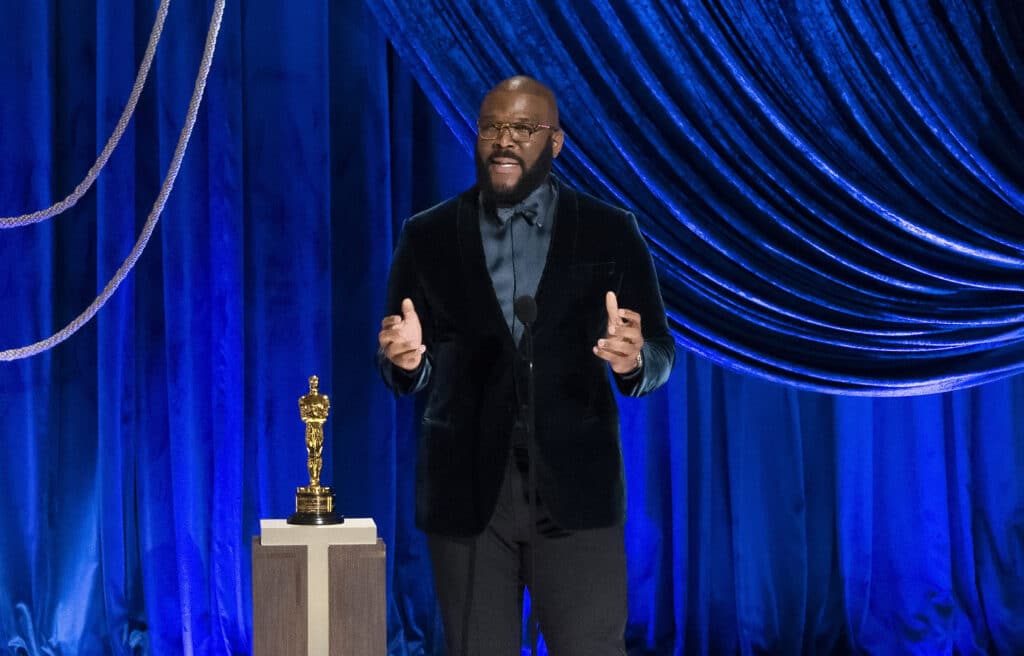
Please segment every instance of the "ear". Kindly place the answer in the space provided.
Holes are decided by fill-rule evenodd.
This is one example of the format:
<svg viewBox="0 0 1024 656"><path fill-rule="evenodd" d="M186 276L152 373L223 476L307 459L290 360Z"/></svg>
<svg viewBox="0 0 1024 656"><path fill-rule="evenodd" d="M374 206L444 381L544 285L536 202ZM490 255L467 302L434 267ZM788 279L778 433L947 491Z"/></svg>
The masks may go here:
<svg viewBox="0 0 1024 656"><path fill-rule="evenodd" d="M552 149L553 157L558 157L564 141L564 132L560 129L552 132Z"/></svg>

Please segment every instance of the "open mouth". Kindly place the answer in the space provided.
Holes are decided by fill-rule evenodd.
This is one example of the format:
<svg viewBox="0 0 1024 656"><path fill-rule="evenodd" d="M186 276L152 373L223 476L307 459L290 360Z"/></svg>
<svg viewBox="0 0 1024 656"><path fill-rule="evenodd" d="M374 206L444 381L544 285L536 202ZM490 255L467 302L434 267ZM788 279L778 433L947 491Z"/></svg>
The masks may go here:
<svg viewBox="0 0 1024 656"><path fill-rule="evenodd" d="M493 156L488 159L489 167L493 170L500 172L508 172L522 168L520 161L518 159L509 157L497 157Z"/></svg>

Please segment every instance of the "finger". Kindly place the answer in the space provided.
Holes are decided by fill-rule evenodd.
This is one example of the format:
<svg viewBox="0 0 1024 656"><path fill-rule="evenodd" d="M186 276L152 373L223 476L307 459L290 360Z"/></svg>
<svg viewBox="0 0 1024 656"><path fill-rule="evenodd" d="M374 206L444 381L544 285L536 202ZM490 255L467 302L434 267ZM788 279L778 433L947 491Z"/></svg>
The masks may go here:
<svg viewBox="0 0 1024 656"><path fill-rule="evenodd" d="M636 342L636 335L627 335L621 326L616 335L604 337L598 340L598 345L617 352L622 352L629 356L631 351L640 350L633 346Z"/></svg>
<svg viewBox="0 0 1024 656"><path fill-rule="evenodd" d="M378 337L379 346L383 351L386 356L390 359L392 353L396 353L417 348L423 344L416 342L410 340L399 331L381 331Z"/></svg>
<svg viewBox="0 0 1024 656"><path fill-rule="evenodd" d="M601 349L595 346L593 349L594 354L600 359L606 361L614 371L626 370L631 366L626 363L632 363L635 359L626 358L609 351Z"/></svg>
<svg viewBox="0 0 1024 656"><path fill-rule="evenodd" d="M408 320L411 315L416 315L414 304L410 298L404 298L401 304L401 308L403 320Z"/></svg>
<svg viewBox="0 0 1024 656"><path fill-rule="evenodd" d="M609 319L609 326L619 322L619 312L617 298L614 292L608 291L606 294L606 309Z"/></svg>
<svg viewBox="0 0 1024 656"><path fill-rule="evenodd" d="M402 316L398 315L390 315L385 317L382 321L382 329L388 329L400 324L403 320Z"/></svg>
<svg viewBox="0 0 1024 656"><path fill-rule="evenodd" d="M628 324L640 326L641 322L641 315L633 310L622 308L618 309L618 315L623 322Z"/></svg>
<svg viewBox="0 0 1024 656"><path fill-rule="evenodd" d="M606 339L613 350L624 352L628 355L631 351L638 350L640 345L642 345L642 338L638 335L634 333L628 334L620 327L615 335L609 335Z"/></svg>
<svg viewBox="0 0 1024 656"><path fill-rule="evenodd" d="M387 341L393 341L404 338L402 337L404 325L401 321L398 322L383 328L379 333L379 339Z"/></svg>
<svg viewBox="0 0 1024 656"><path fill-rule="evenodd" d="M425 350L425 346L421 344L417 345L407 341L401 342L391 342L385 349L385 354L388 359L396 363L403 358L412 355L422 354Z"/></svg>
<svg viewBox="0 0 1024 656"><path fill-rule="evenodd" d="M642 332L638 326L630 324L630 325L621 326L617 327L614 333L614 337L633 343L640 343L643 341Z"/></svg>
<svg viewBox="0 0 1024 656"><path fill-rule="evenodd" d="M609 362L618 357L602 349L595 345L592 350L595 355L599 358L605 361Z"/></svg>
<svg viewBox="0 0 1024 656"><path fill-rule="evenodd" d="M606 353L622 358L629 358L632 350L632 357L635 357L635 352L637 349L630 344L621 341L609 339L599 339L596 348L600 351Z"/></svg>

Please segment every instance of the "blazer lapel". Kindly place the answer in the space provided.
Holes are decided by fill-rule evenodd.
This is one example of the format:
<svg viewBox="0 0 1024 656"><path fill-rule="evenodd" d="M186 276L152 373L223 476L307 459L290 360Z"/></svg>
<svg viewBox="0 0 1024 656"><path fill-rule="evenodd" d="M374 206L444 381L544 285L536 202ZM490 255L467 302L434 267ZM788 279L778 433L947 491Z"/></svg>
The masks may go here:
<svg viewBox="0 0 1024 656"><path fill-rule="evenodd" d="M481 329L494 334L503 334L512 345L512 335L507 326L488 271L483 248L479 217L479 189L475 186L460 196L457 213L459 247L461 270L461 278L466 287L470 306L468 310L472 316L482 321Z"/></svg>
<svg viewBox="0 0 1024 656"><path fill-rule="evenodd" d="M578 198L575 192L560 182L557 178L553 178L558 186L558 203L553 234L545 264L535 297L538 307L538 319L533 329L536 334L546 326L545 318L550 316L561 302L560 295L571 288L570 270L574 260L580 219L579 215Z"/></svg>

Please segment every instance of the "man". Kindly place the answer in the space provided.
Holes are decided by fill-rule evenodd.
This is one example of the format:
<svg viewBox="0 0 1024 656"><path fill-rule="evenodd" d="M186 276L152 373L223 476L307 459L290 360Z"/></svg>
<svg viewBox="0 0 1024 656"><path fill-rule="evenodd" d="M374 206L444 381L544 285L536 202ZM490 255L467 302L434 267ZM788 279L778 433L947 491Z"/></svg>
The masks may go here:
<svg viewBox="0 0 1024 656"><path fill-rule="evenodd" d="M652 261L632 214L570 189L549 173L564 143L554 94L538 81L520 75L503 81L486 95L480 109L476 152L477 186L408 220L403 229L388 280L387 309L379 338L383 380L399 395L424 390L428 396L419 432L416 523L427 535L449 653L494 656L520 655L523 586L528 586L546 644L553 656L625 654L626 576L623 529L625 503L617 410L607 369L622 393L639 397L667 380L675 354ZM522 321L531 322L536 417L532 440L527 420L529 339Z"/></svg>

